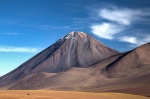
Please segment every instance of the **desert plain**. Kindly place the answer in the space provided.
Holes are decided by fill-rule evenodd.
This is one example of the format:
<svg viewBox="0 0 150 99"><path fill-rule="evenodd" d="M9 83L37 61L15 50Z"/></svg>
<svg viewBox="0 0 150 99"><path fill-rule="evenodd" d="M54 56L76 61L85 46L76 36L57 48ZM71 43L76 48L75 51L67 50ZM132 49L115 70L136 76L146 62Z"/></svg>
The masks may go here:
<svg viewBox="0 0 150 99"><path fill-rule="evenodd" d="M83 92L63 91L57 91L41 90L1 90L0 93L1 93L0 95L0 99L150 99L149 97L147 97L136 95L127 94L119 93L106 92L102 93L97 93Z"/></svg>

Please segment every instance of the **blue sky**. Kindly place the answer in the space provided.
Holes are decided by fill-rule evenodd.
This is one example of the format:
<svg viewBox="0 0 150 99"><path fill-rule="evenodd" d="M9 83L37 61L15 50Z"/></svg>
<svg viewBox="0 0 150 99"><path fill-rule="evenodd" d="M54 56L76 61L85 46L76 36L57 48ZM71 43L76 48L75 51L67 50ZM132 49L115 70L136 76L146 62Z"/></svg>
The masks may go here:
<svg viewBox="0 0 150 99"><path fill-rule="evenodd" d="M145 43L150 42L150 0L0 0L0 76L1 76L12 70L39 52L52 44L60 38L73 31L82 31L87 33L93 36L100 41L108 46L121 52L127 51L132 49Z"/></svg>

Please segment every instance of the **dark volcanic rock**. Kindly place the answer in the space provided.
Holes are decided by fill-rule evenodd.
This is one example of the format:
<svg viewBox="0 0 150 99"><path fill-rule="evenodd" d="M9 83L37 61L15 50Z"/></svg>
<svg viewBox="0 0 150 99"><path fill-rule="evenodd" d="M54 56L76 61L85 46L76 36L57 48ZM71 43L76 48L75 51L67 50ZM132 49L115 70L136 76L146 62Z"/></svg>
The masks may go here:
<svg viewBox="0 0 150 99"><path fill-rule="evenodd" d="M10 84L15 82L24 77L29 75L34 74L41 72L56 73L70 69L72 67L79 67L84 68L88 67L97 62L101 60L109 57L118 53L118 52L104 45L100 42L95 39L89 35L82 32L72 32L70 33L61 39L60 39L55 43L38 54L11 72L7 74L0 78L0 86L2 86Z"/></svg>

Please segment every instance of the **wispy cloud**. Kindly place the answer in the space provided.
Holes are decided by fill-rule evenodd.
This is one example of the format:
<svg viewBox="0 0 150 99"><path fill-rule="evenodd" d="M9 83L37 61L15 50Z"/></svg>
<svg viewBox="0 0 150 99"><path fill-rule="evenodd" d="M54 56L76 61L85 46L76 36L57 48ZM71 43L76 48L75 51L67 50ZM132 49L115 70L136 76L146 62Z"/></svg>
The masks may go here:
<svg viewBox="0 0 150 99"><path fill-rule="evenodd" d="M34 53L40 51L36 48L24 47L19 47L5 46L0 46L0 52L16 52L29 53Z"/></svg>
<svg viewBox="0 0 150 99"><path fill-rule="evenodd" d="M143 15L143 12L140 10L134 10L126 8L119 9L119 8L114 7L112 8L108 8L110 9L106 8L102 9L99 11L99 16L110 21L112 21L122 25L128 25L132 24L132 22L138 19L139 19L139 17Z"/></svg>
<svg viewBox="0 0 150 99"><path fill-rule="evenodd" d="M68 26L56 26L44 25L39 26L44 29L66 29L70 27Z"/></svg>
<svg viewBox="0 0 150 99"><path fill-rule="evenodd" d="M119 38L119 41L130 43L136 45L134 46L139 46L146 43L150 42L150 35L146 35L143 37L139 37L125 36L121 36L123 37Z"/></svg>
<svg viewBox="0 0 150 99"><path fill-rule="evenodd" d="M45 25L29 25L30 27L34 27L35 28L47 30L52 29L68 29L70 27L68 26L57 26Z"/></svg>
<svg viewBox="0 0 150 99"><path fill-rule="evenodd" d="M13 32L10 32L6 33L0 33L0 35L19 35L20 33Z"/></svg>
<svg viewBox="0 0 150 99"><path fill-rule="evenodd" d="M92 22L92 25L90 27L92 33L102 38L110 40L115 40L123 42L127 42L134 45L138 46L147 42L150 42L150 35L148 35L144 33L142 33L143 37L140 37L135 34L137 33L133 33L133 35L128 31L128 27L129 28L133 30L135 29L133 28L132 28L136 23L140 24L145 20L149 21L150 13L148 9L134 9L124 8L120 8L113 6L109 6L111 7L100 8L102 9L96 10L100 21L95 23L94 25Z"/></svg>
<svg viewBox="0 0 150 99"><path fill-rule="evenodd" d="M101 23L103 24L99 24L91 26L92 32L93 33L100 37L107 39L114 39L114 35L122 31L123 29L123 27L115 24L109 23Z"/></svg>
<svg viewBox="0 0 150 99"><path fill-rule="evenodd" d="M118 40L125 42L132 43L133 44L137 44L137 38L135 37L128 36L124 36L122 37Z"/></svg>

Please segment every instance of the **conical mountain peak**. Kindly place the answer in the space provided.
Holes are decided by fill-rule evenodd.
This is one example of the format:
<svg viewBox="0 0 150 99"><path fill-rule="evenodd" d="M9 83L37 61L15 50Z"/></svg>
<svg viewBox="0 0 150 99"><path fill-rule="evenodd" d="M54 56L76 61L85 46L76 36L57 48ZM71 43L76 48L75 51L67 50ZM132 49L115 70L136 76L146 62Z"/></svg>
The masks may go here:
<svg viewBox="0 0 150 99"><path fill-rule="evenodd" d="M118 52L102 44L102 43L95 39L91 36L85 33L81 32L72 32L70 33L61 39L60 39L55 43L50 46L23 64L11 72L5 75L5 80L12 81L15 79L15 80L20 79L25 76L32 74L35 74L40 72L55 73L56 73L68 70L72 67L77 67L84 68L88 67L97 62L101 60L109 57L113 55L118 54Z"/></svg>
<svg viewBox="0 0 150 99"><path fill-rule="evenodd" d="M65 39L71 38L74 37L72 38L77 37L84 38L89 34L87 34L83 32L78 31L74 31L72 32L71 32L65 36Z"/></svg>
<svg viewBox="0 0 150 99"><path fill-rule="evenodd" d="M0 78L0 89L6 89L15 90L13 89L22 90L37 89L41 90L46 89L55 90L86 91L93 91L97 90L106 91L112 91L112 88L106 88L104 87L114 86L113 89L114 92L123 92L127 93L133 92L132 94L135 94L134 91L141 89L143 93L138 93L142 95L150 92L148 89L147 91L149 85L150 79L149 80L150 71L148 71L150 68L150 57L149 59L150 54L149 49L150 51L150 43L145 44L131 51L123 53L119 53L116 51L106 46L91 36L83 32L71 32L38 54L33 57L11 72L1 77ZM121 86L119 88L113 85ZM127 85L126 88L124 87L125 83ZM134 88L132 86L136 84ZM101 90L102 86L104 89Z"/></svg>

